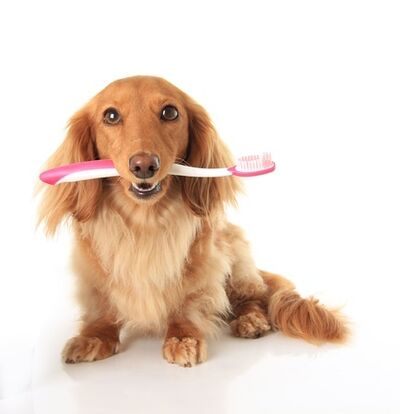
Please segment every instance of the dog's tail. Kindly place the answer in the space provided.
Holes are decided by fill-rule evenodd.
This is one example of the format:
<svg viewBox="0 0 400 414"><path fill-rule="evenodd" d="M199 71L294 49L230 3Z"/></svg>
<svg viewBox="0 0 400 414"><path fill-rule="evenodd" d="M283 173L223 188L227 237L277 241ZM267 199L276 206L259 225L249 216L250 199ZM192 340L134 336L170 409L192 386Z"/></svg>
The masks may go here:
<svg viewBox="0 0 400 414"><path fill-rule="evenodd" d="M331 310L318 303L318 300L312 298L304 299L296 292L293 284L283 277L266 272L260 271L261 275L268 286L268 313L272 327L277 330L281 331L285 334L292 337L300 338L312 343L319 344L326 342L341 343L345 342L349 334L347 323L343 315L337 310Z"/></svg>

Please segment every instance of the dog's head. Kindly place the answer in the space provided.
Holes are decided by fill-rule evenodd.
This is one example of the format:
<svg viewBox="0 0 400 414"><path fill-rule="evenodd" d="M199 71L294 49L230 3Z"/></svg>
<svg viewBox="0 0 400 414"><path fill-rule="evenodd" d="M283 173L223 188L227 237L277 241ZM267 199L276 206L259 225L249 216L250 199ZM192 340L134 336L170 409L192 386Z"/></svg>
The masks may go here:
<svg viewBox="0 0 400 414"><path fill-rule="evenodd" d="M224 202L233 202L238 183L231 177L209 179L205 178L175 177L168 175L171 165L175 162L193 166L207 168L224 167L232 165L232 159L225 146L219 138L205 110L180 90L168 82L160 78L139 76L120 80L111 83L71 118L66 139L49 161L49 168L68 163L97 159L112 159L120 175L114 182L126 196L126 202L136 203L148 207L154 205L174 188L181 192L183 200L195 215L208 216L214 209L222 206ZM64 216L71 214L79 221L87 220L94 215L105 184L103 180L90 180L75 183L61 184L55 187L47 188L40 217L46 220L48 229L52 233Z"/></svg>

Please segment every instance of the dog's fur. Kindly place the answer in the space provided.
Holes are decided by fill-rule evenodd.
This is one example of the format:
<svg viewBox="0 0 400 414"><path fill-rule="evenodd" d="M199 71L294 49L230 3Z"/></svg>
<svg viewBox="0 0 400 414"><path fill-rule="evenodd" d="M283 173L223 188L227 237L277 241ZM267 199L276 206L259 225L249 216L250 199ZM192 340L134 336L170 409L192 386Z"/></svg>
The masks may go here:
<svg viewBox="0 0 400 414"><path fill-rule="evenodd" d="M229 322L234 336L257 338L272 329L315 343L344 341L347 334L346 324L338 312L328 310L313 299L303 299L296 293L292 284L282 277L258 270L253 261L246 241L241 230L227 221L224 215L224 205L234 202L239 183L237 178L194 178L169 176L168 171L173 162L183 162L196 167L220 167L232 165L231 156L216 132L205 110L184 93L163 79L152 77L134 77L116 81L109 85L72 117L66 139L48 162L48 168L68 163L104 158L111 158L120 174L118 178L91 180L45 187L40 216L49 234L54 234L62 220L71 216L76 241L73 256L73 267L78 277L79 297L82 310L82 324L79 335L68 341L63 352L65 362L92 361L108 357L118 351L120 331L126 325L139 332L165 335L163 354L167 361L184 366L190 366L206 360L206 339L224 321ZM129 189L131 182L140 182L128 169L128 160L134 154L143 152L159 155L161 167L154 177L146 180L150 183L162 182L162 191L146 200L138 199ZM124 118L121 124L108 125L103 122L103 113L107 107L117 108ZM171 123L160 120L160 112L167 103L179 109L179 118Z"/></svg>

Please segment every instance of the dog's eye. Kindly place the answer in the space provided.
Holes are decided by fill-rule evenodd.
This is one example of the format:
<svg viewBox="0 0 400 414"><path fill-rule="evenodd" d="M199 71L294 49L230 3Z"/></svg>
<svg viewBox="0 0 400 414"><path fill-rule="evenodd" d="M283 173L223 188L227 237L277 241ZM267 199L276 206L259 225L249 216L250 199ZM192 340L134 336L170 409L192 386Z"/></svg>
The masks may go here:
<svg viewBox="0 0 400 414"><path fill-rule="evenodd" d="M172 121L178 118L179 114L177 108L171 105L166 105L162 110L161 115L161 119L167 121Z"/></svg>
<svg viewBox="0 0 400 414"><path fill-rule="evenodd" d="M114 108L109 108L104 111L103 118L104 123L112 125L115 125L121 122L121 117L118 111Z"/></svg>

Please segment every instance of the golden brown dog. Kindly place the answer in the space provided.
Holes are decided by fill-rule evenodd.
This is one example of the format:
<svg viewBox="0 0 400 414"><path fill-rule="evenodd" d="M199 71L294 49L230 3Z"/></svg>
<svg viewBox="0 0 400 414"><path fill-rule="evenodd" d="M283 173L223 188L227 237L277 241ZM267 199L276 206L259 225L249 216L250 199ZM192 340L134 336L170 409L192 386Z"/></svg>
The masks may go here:
<svg viewBox="0 0 400 414"><path fill-rule="evenodd" d="M257 269L241 230L227 221L224 214L224 205L234 202L239 183L237 178L194 178L169 176L168 172L172 163L179 162L198 167L221 167L233 165L229 152L218 136L205 110L180 90L163 79L152 77L133 77L116 81L109 85L72 117L66 139L49 161L49 168L69 163L101 158L113 160L120 177L63 184L45 189L40 215L49 234L53 234L64 218L71 217L76 241L73 256L73 267L78 276L82 323L79 335L67 341L62 358L67 362L91 361L106 358L118 352L120 331L125 325L139 332L164 334L163 356L169 362L189 367L206 359L206 339L225 321L229 322L234 335L247 338L258 338L273 328L293 337L299 337L314 343L344 341L348 330L339 313L324 308L313 299L302 299L286 279Z"/></svg>

